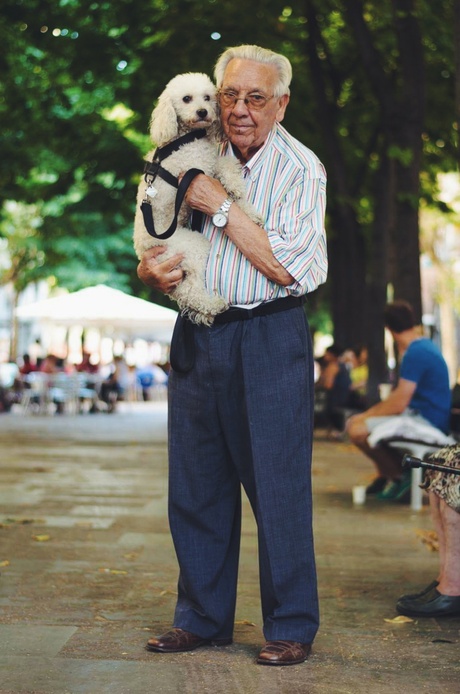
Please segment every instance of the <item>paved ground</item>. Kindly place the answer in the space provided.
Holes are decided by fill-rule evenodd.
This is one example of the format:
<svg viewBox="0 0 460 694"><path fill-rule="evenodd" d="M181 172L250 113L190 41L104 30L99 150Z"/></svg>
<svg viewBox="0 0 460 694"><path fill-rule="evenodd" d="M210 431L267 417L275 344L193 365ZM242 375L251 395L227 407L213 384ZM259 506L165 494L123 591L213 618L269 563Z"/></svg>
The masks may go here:
<svg viewBox="0 0 460 694"><path fill-rule="evenodd" d="M246 504L235 643L226 649L204 648L191 653L172 656L147 653L143 648L148 637L169 627L175 600L177 570L166 518L166 410L162 403L126 405L113 415L22 416L18 412L0 417L0 694L145 694L206 694L303 694L460 693L460 619L422 620L401 624L393 623L395 598L429 583L436 573L437 556L422 539L432 529L427 509L413 514L408 507L368 501L362 508L352 506L351 485L367 482L372 473L366 461L348 444L328 442L317 435L314 458L315 524L322 618L322 625L309 662L287 668L270 668L254 665L254 659L263 640L260 625L255 527Z"/></svg>

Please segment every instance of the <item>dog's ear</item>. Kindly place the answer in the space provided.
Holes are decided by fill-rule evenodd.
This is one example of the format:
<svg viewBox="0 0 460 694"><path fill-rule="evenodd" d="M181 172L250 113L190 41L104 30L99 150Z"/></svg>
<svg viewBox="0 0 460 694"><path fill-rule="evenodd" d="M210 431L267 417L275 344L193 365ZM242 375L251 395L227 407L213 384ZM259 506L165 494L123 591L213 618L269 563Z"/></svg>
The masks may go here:
<svg viewBox="0 0 460 694"><path fill-rule="evenodd" d="M159 147L177 137L178 133L178 123L176 113L171 99L167 94L163 93L159 97L157 105L152 114L150 124L150 133L153 143Z"/></svg>
<svg viewBox="0 0 460 694"><path fill-rule="evenodd" d="M225 133L222 126L220 105L218 100L216 100L215 108L216 112L216 118L210 129L210 133L218 142L222 142L225 138Z"/></svg>

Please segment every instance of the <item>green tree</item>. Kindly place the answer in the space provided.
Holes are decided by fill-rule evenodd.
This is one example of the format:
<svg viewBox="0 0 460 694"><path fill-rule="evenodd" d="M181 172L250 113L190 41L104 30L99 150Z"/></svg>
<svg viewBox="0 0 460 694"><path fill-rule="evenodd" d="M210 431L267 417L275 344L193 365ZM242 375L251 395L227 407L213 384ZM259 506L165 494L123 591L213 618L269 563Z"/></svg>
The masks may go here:
<svg viewBox="0 0 460 694"><path fill-rule="evenodd" d="M289 5L273 0L253 0L250 9L240 0L222 4L212 0L148 0L142 4L124 0L4 0L0 12L1 66L0 105L1 132L0 197L40 206L43 222L37 231L50 273L71 289L102 280L147 296L150 292L137 281L130 238L137 182L148 146L147 127L153 103L167 81L180 71L210 71L218 55L228 44L257 43L287 54L294 66L292 96L285 122L288 129L322 158L329 173L328 226L330 269L328 284L310 296L309 311L322 316L325 302L330 304L336 339L346 345L367 341L372 355L374 392L384 370L382 310L390 284L396 297L409 299L420 313L418 214L420 198L431 201L438 172L452 169L457 161L458 94L455 109L454 18L459 16L459 0L373 0L292 0Z"/></svg>

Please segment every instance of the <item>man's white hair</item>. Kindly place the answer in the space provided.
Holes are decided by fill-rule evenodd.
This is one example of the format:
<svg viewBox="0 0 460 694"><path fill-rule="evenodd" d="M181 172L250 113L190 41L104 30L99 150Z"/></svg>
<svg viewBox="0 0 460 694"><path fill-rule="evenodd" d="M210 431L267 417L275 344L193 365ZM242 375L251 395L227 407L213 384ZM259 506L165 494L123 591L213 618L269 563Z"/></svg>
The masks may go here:
<svg viewBox="0 0 460 694"><path fill-rule="evenodd" d="M267 49L254 45L242 45L226 49L218 59L215 67L214 74L217 87L221 88L225 71L228 64L234 58L248 60L273 66L276 70L278 74L278 81L274 88L274 96L279 97L290 92L289 87L292 77L292 69L290 61L284 56Z"/></svg>

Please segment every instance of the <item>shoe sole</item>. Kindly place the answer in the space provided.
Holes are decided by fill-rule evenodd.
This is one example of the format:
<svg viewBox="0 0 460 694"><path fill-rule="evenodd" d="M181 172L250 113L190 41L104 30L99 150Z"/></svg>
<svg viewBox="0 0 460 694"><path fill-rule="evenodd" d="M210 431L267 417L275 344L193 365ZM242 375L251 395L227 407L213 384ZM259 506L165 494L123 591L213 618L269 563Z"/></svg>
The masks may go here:
<svg viewBox="0 0 460 694"><path fill-rule="evenodd" d="M291 661L270 661L257 658L256 663L261 665L276 666L284 666L300 664L307 660L308 656L304 658Z"/></svg>
<svg viewBox="0 0 460 694"><path fill-rule="evenodd" d="M407 610L401 611L402 610L397 610L399 614L410 617L425 618L430 618L453 617L460 617L460 610L448 611L441 611L429 613L425 613L421 612Z"/></svg>
<svg viewBox="0 0 460 694"><path fill-rule="evenodd" d="M167 654L171 653L172 654L176 653L189 652L201 647L209 646L212 647L224 647L232 644L234 639L221 639L219 640L204 640L190 648L172 649L151 646L147 643L145 647L147 651L151 652L155 652Z"/></svg>

